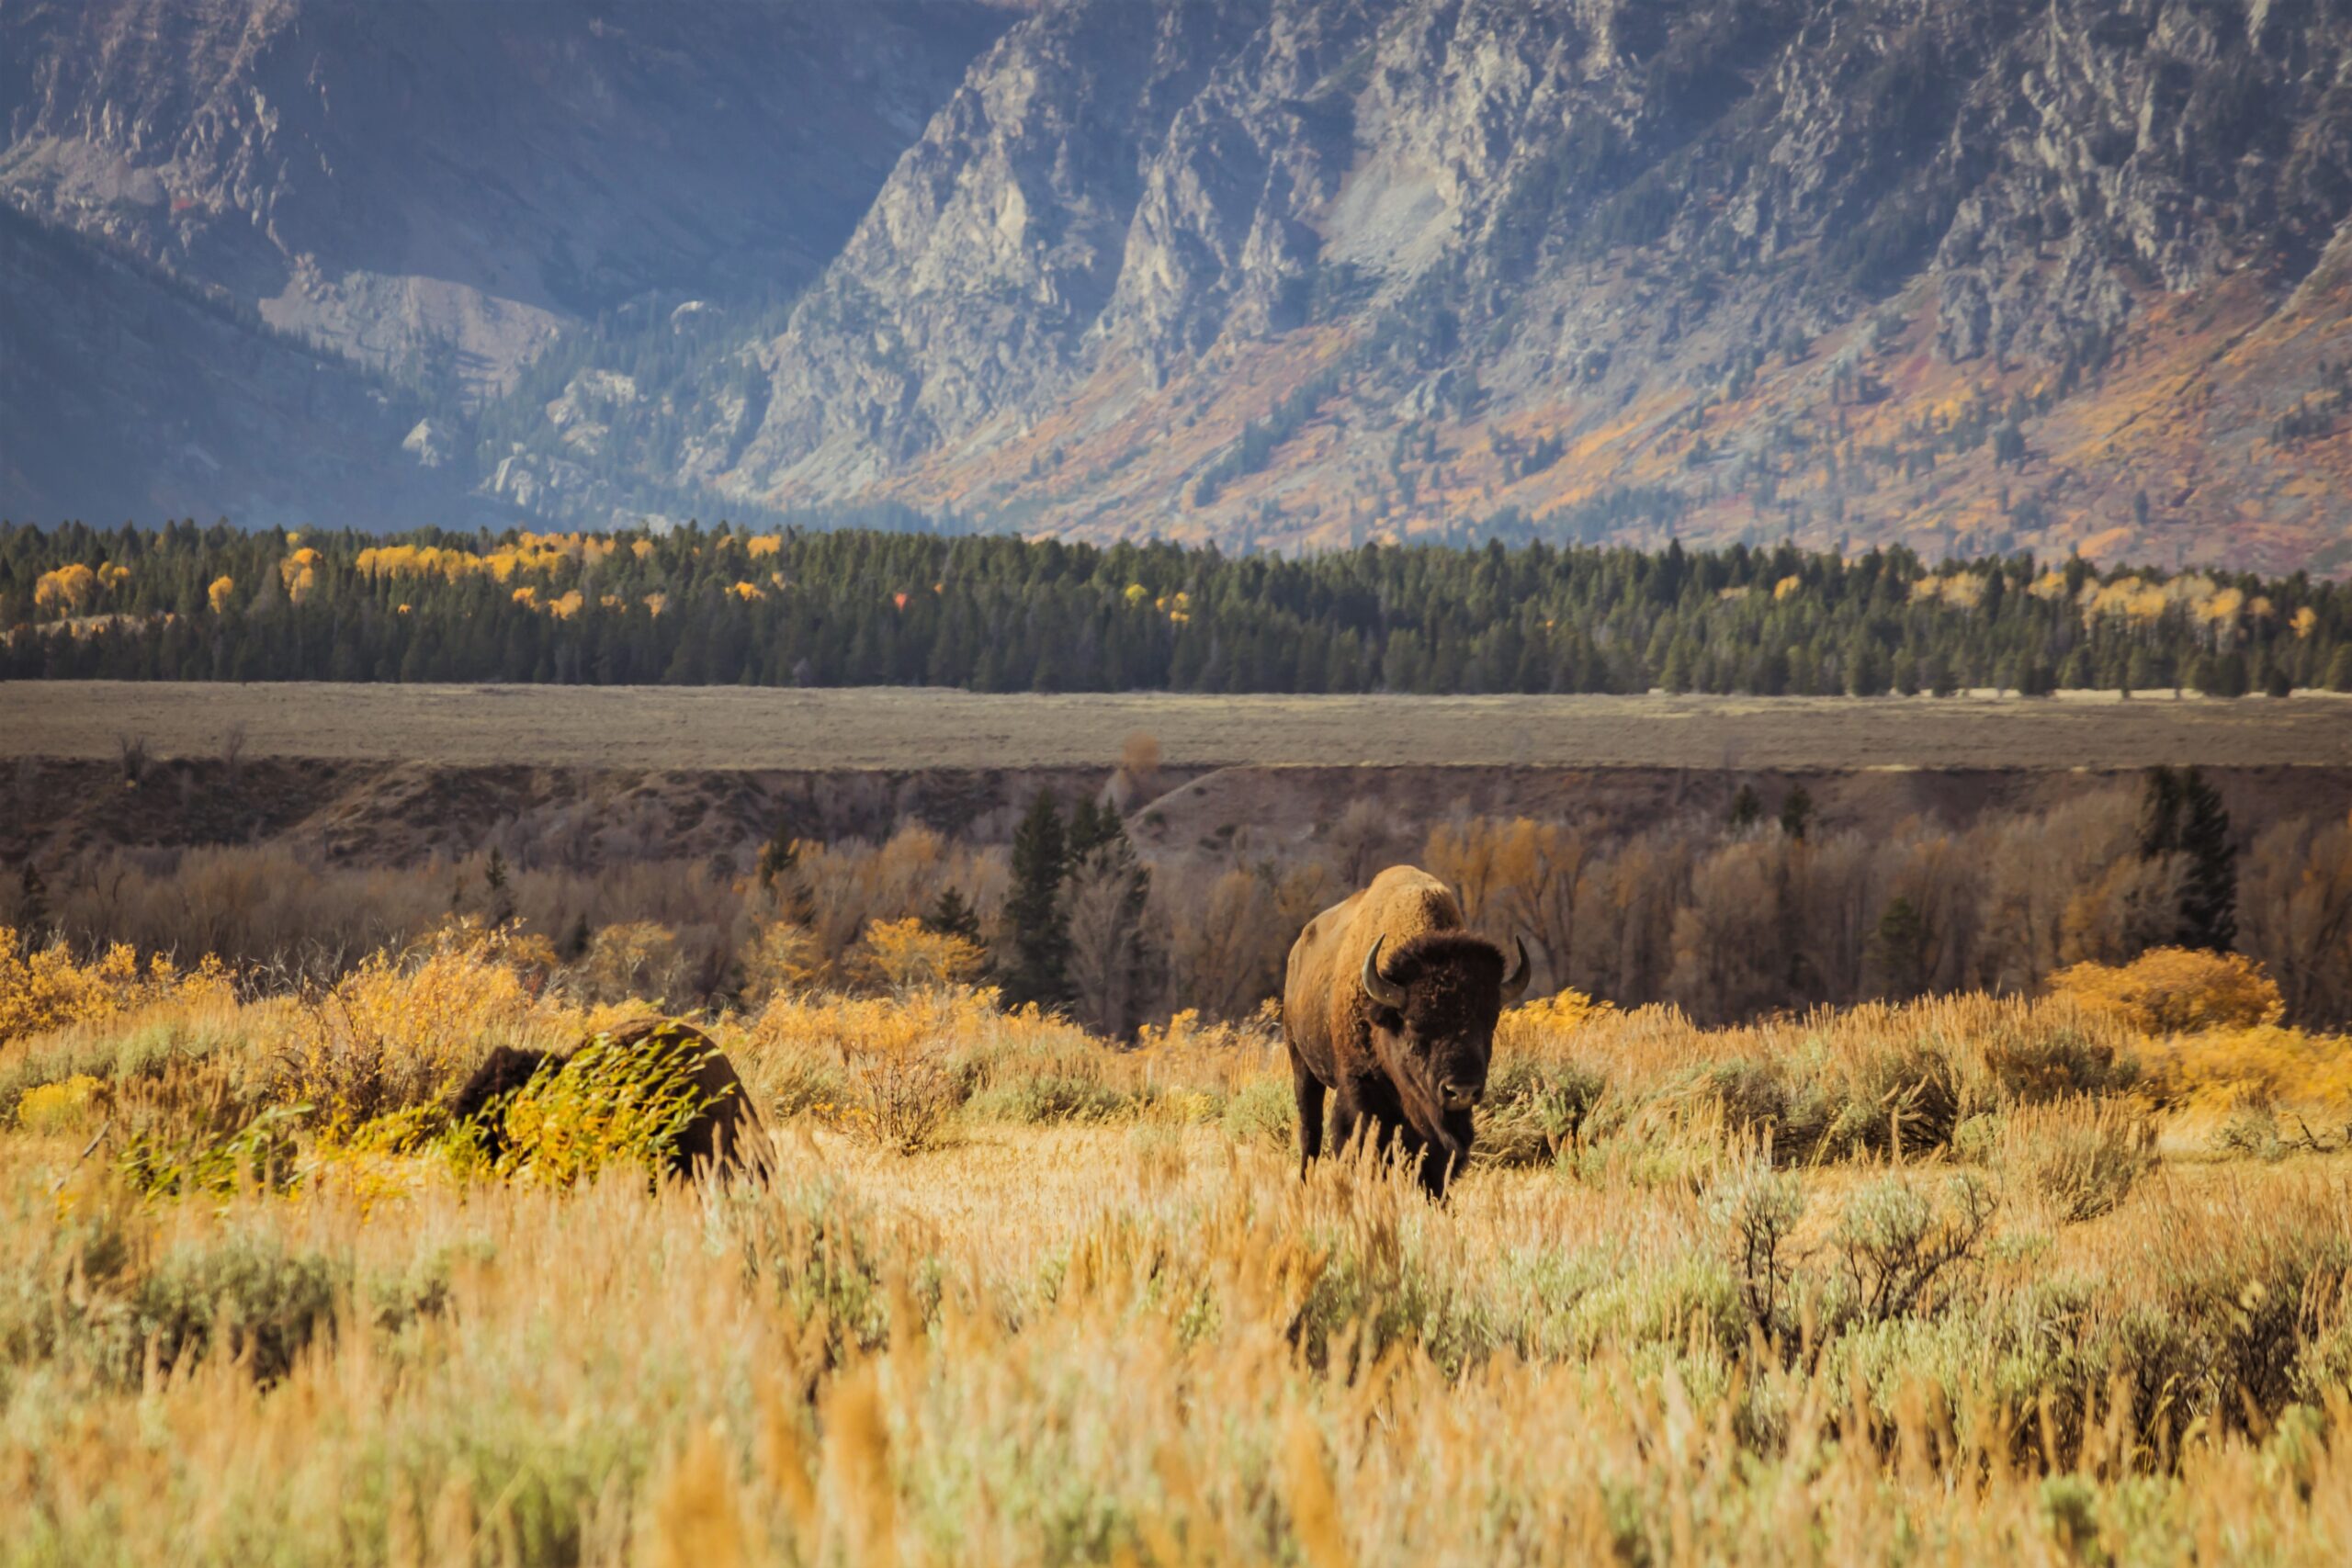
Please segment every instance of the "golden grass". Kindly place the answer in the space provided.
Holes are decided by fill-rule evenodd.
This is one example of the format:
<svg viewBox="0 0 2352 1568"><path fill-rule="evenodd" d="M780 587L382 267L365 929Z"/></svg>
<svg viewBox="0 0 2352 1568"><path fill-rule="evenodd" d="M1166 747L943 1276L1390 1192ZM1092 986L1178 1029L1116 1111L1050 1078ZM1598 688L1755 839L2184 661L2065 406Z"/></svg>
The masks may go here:
<svg viewBox="0 0 2352 1568"><path fill-rule="evenodd" d="M2161 1158L2145 1136L2193 1040L2157 1042L2080 1004L1962 998L1705 1032L1660 1009L1621 1015L1568 998L1512 1014L1502 1034L1490 1128L1540 1126L1431 1206L1409 1179L1363 1161L1326 1161L1302 1180L1281 1119L1288 1076L1267 1028L1175 1022L1131 1052L956 987L880 997L786 995L712 1025L776 1133L774 1184L704 1190L610 1167L563 1187L513 1180L357 1133L330 1091L356 1078L316 1065L311 1004L273 997L72 1025L0 1050L0 1562L1287 1562L2343 1561L2351 1547L2352 1156L2301 1150ZM497 1042L551 1038L597 1021L475 937L363 971L346 1054L413 1011L421 1067L385 1092L415 1102ZM219 1130L302 1102L284 1168L170 1192L143 1188L91 1134L105 1117ZM838 1111L862 1057L923 1061L948 1085L944 1122L912 1153ZM2323 1079L2279 1071L2267 1092L2281 1104Z"/></svg>

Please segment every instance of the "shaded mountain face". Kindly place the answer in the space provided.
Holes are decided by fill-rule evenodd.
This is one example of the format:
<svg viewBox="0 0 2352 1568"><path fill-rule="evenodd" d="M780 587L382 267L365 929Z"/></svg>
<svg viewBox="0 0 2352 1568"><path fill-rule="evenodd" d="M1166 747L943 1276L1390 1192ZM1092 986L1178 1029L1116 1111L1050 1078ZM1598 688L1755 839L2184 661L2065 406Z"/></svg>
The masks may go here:
<svg viewBox="0 0 2352 1568"><path fill-rule="evenodd" d="M2130 0L1063 0L1031 10L938 4L332 4L327 0L0 0L0 194L47 220L100 232L361 365L391 368L422 389L445 465L501 506L599 525L657 510L908 504L1080 536L1159 534L1288 547L1463 536L1871 541L2339 570L2352 565L2352 294L2337 230L2352 207L2352 4Z"/></svg>
<svg viewBox="0 0 2352 1568"><path fill-rule="evenodd" d="M102 231L171 269L257 303L266 319L374 367L398 369L447 358L469 390L498 388L564 327L652 288L705 292L791 285L831 260L896 159L1001 20L978 6L602 0L514 5L476 0L8 0L0 10L0 119L8 129L0 188L19 208L79 230Z"/></svg>
<svg viewBox="0 0 2352 1568"><path fill-rule="evenodd" d="M323 518L377 529L503 520L458 469L425 466L401 446L420 417L410 400L332 356L271 331L254 318L93 243L0 209L0 515L45 522L74 518L98 524L194 515L209 522L223 514L253 526L297 525Z"/></svg>

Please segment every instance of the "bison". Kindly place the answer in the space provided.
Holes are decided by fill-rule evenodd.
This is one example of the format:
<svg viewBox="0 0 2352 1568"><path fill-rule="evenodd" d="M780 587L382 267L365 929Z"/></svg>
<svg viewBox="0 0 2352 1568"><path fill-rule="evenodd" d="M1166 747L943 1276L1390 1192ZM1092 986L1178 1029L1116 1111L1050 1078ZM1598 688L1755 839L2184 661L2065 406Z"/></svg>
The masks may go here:
<svg viewBox="0 0 2352 1568"><path fill-rule="evenodd" d="M666 1153L669 1170L681 1177L762 1175L767 1170L761 1122L747 1089L731 1063L702 1032L675 1021L646 1020L582 1043L645 1055L649 1069L672 1068L700 1107ZM452 1122L474 1122L482 1151L494 1161L509 1147L503 1112L512 1097L551 1062L560 1072L578 1052L552 1053L503 1046L494 1049L447 1107Z"/></svg>
<svg viewBox="0 0 2352 1568"><path fill-rule="evenodd" d="M1283 1023L1293 1068L1304 1171L1323 1151L1326 1092L1337 1094L1336 1140L1343 1148L1361 1133L1384 1151L1394 1142L1417 1161L1419 1179L1431 1195L1442 1197L1452 1173L1466 1163L1474 1139L1473 1110L1485 1091L1494 1032L1502 1006L1523 994L1531 973L1522 942L1508 975L1500 949L1464 930L1460 905L1443 883L1416 867L1395 866L1382 872L1364 888L1308 921L1288 955Z"/></svg>

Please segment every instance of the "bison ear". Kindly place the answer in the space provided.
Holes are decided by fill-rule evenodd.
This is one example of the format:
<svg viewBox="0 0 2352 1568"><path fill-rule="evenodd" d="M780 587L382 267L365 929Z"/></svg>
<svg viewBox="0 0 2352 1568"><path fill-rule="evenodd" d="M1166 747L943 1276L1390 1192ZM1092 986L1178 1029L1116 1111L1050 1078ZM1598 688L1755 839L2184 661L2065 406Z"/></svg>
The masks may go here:
<svg viewBox="0 0 2352 1568"><path fill-rule="evenodd" d="M1361 976L1361 986L1366 996L1375 1003L1393 1010L1403 1010L1407 999L1407 988L1390 980L1381 973L1378 959L1384 938L1376 938L1365 957Z"/></svg>
<svg viewBox="0 0 2352 1568"><path fill-rule="evenodd" d="M1510 974L1506 976L1501 984L1501 996L1506 1004L1516 1003L1526 991L1532 978L1532 965L1526 953L1523 937L1515 937L1516 964Z"/></svg>

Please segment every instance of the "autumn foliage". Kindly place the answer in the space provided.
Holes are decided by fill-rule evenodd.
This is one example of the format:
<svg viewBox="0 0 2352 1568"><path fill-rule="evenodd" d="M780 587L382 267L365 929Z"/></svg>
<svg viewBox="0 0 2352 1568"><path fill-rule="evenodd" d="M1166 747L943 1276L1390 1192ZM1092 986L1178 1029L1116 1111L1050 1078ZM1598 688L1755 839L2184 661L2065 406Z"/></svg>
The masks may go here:
<svg viewBox="0 0 2352 1568"><path fill-rule="evenodd" d="M165 1006L198 1008L227 1001L232 994L229 974L217 959L209 958L185 972L166 954L156 953L142 964L132 946L117 942L87 961L78 960L65 944L56 942L27 953L17 931L0 925L0 1050L19 1038L71 1026L107 1023L143 1010Z"/></svg>
<svg viewBox="0 0 2352 1568"><path fill-rule="evenodd" d="M2241 954L2159 946L2120 966L2086 962L2062 970L2051 977L2051 991L2108 1012L2145 1034L2161 1035L2276 1024L2284 1010L2278 987L2256 963Z"/></svg>

